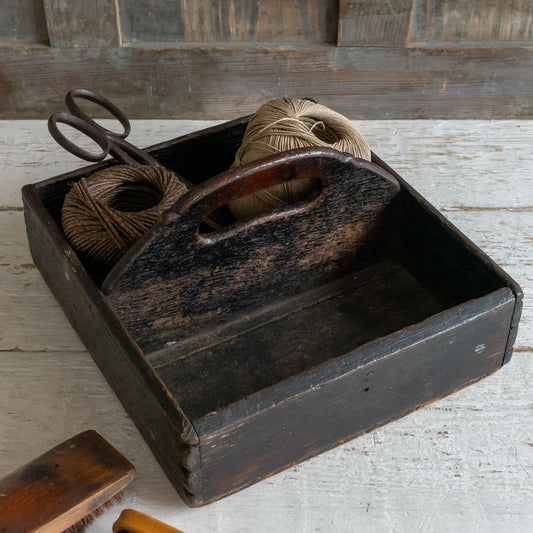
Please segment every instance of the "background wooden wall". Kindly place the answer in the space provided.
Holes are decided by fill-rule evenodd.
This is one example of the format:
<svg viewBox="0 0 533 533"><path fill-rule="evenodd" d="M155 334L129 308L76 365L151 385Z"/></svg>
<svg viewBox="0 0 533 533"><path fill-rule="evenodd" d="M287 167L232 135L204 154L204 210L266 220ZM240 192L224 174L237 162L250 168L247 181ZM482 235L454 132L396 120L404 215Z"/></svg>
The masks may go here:
<svg viewBox="0 0 533 533"><path fill-rule="evenodd" d="M117 102L131 118L232 118L255 110L263 101L283 95L310 96L354 118L533 118L533 0L323 0L1 0L0 7L0 118L42 118L61 107L64 93L72 87L89 88L102 93Z"/></svg>

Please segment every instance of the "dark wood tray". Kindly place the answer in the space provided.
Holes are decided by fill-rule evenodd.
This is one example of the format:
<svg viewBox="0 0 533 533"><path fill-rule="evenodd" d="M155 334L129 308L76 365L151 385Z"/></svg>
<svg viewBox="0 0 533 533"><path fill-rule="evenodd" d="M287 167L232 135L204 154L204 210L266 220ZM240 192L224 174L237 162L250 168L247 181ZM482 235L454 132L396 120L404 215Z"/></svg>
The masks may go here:
<svg viewBox="0 0 533 533"><path fill-rule="evenodd" d="M510 359L521 308L522 292L517 284L375 155L371 163L327 149L296 150L227 173L247 123L247 117L157 145L148 150L162 163L198 185L161 218L103 279L80 261L61 232L60 209L70 184L114 162L90 166L23 188L27 233L34 261L75 328L181 496L191 507L209 503L408 413L493 373ZM207 232L199 221L234 198L277 183L306 176L319 179L320 191L299 203L247 222L231 223L218 232Z"/></svg>

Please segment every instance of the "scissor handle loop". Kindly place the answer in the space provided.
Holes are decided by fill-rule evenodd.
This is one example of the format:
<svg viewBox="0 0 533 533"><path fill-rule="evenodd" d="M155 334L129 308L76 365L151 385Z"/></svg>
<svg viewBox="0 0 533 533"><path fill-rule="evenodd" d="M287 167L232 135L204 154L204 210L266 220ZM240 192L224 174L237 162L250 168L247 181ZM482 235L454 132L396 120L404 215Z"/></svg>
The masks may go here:
<svg viewBox="0 0 533 533"><path fill-rule="evenodd" d="M100 129L106 133L124 139L130 134L131 130L130 122L123 112L114 104L106 98L94 92L84 89L72 89L67 94L65 98L65 102L68 109L72 114L84 120L93 126ZM115 118L120 122L124 130L121 134L107 129L102 126L85 113L80 108L75 102L75 98L79 98L94 102L108 111Z"/></svg>
<svg viewBox="0 0 533 533"><path fill-rule="evenodd" d="M64 112L60 112L52 114L48 121L48 128L51 135L56 141L61 146L76 156L88 161L97 162L103 160L109 152L111 147L110 142L100 127L87 122L85 118L81 118ZM102 152L97 154L87 151L81 148L68 139L59 129L57 125L59 122L70 126L91 138L96 143L102 148Z"/></svg>

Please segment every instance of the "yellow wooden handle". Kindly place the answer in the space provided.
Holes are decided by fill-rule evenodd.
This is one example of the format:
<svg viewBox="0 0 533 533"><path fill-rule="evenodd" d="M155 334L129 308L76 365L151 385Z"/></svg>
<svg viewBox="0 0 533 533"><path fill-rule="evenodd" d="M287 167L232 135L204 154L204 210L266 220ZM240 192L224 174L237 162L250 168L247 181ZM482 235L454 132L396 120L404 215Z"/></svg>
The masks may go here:
<svg viewBox="0 0 533 533"><path fill-rule="evenodd" d="M183 532L147 515L131 509L123 510L117 521L113 524L113 533L183 533Z"/></svg>

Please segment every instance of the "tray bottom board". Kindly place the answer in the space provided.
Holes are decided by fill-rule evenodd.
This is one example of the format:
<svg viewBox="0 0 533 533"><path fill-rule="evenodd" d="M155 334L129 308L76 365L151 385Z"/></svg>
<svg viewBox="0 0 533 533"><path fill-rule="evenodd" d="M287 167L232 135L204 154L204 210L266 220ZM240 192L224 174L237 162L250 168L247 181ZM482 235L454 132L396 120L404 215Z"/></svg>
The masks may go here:
<svg viewBox="0 0 533 533"><path fill-rule="evenodd" d="M186 342L163 356L153 357L152 362L163 381L190 418L198 418L328 360L341 356L369 341L387 335L444 310L444 305L426 289L400 264L387 260L345 277L304 295L276 305L274 309L264 308L256 316L242 320L240 326L233 324L219 339L211 333Z"/></svg>

